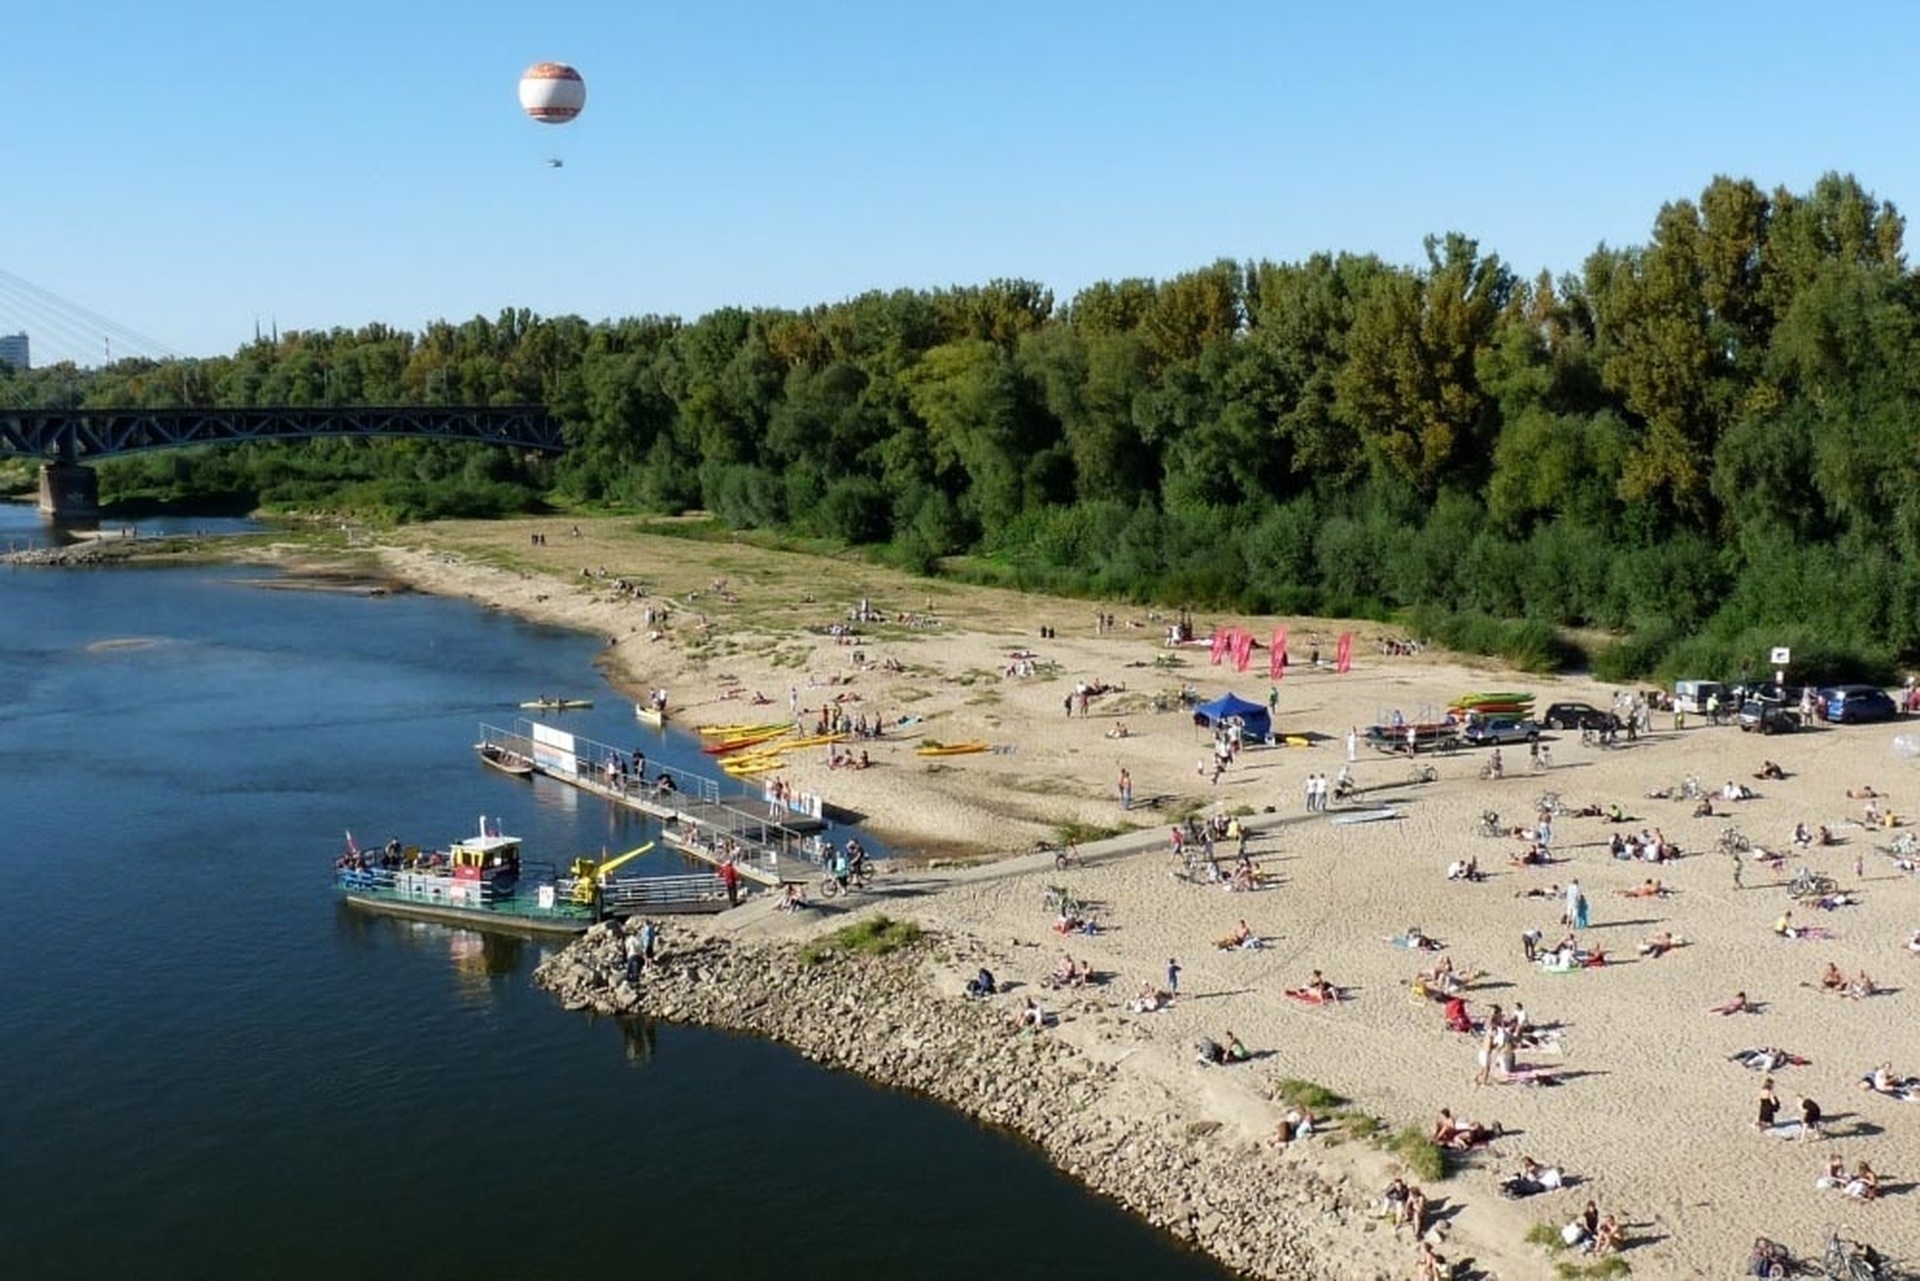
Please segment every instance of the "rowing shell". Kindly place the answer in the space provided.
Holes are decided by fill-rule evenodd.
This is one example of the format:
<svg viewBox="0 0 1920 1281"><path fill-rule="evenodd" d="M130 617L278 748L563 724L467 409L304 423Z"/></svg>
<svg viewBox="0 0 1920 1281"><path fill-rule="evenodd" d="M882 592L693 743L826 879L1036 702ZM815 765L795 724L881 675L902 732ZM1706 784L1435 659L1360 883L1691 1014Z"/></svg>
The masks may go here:
<svg viewBox="0 0 1920 1281"><path fill-rule="evenodd" d="M1375 809L1347 812L1333 816L1330 821L1333 825L1346 825L1395 819L1399 817L1399 811L1389 807Z"/></svg>

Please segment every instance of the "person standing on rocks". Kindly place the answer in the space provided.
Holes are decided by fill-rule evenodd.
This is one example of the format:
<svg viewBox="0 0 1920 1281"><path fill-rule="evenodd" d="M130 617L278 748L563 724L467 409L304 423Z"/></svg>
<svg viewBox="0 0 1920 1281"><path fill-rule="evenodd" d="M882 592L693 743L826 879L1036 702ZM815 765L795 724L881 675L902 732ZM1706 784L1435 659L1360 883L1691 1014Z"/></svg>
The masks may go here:
<svg viewBox="0 0 1920 1281"><path fill-rule="evenodd" d="M625 977L629 983L637 981L644 963L644 942L640 931L630 931L624 941Z"/></svg>

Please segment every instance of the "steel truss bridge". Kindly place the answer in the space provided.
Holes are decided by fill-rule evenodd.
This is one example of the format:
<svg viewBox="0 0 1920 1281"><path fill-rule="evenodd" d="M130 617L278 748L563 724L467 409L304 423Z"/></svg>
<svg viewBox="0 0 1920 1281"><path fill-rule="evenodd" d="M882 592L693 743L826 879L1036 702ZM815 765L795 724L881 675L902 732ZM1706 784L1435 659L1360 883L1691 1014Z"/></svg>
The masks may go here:
<svg viewBox="0 0 1920 1281"><path fill-rule="evenodd" d="M511 406L357 407L300 407L14 410L0 408L0 457L19 456L72 465L142 451L249 441L388 436L417 437L491 444L542 453L562 453L566 448L559 425L538 405Z"/></svg>

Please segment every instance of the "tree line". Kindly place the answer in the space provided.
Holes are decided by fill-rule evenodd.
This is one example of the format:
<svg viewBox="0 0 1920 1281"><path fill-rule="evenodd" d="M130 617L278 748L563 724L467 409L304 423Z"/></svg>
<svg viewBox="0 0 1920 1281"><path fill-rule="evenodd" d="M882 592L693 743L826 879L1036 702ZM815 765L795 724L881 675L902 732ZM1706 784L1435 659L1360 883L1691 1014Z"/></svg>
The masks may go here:
<svg viewBox="0 0 1920 1281"><path fill-rule="evenodd" d="M563 507L665 512L705 509L723 524L862 546L897 564L1030 588L1255 612L1406 618L1438 639L1544 665L1560 659L1571 635L1611 637L1591 653L1603 675L1723 673L1791 644L1810 672L1883 676L1920 653L1920 296L1903 256L1904 218L1850 176L1830 174L1801 194L1723 176L1658 210L1645 245L1595 248L1578 272L1525 279L1462 233L1429 238L1420 264L1333 253L1286 263L1221 261L1170 279L1101 281L1063 302L1035 281L874 293L802 310L725 308L697 319L540 317L521 309L410 333L381 326L281 335L216 359L36 370L0 387L0 401L156 406L544 402L564 422L571 451L556 461L429 441L321 442L155 453L102 466L105 498L203 496L409 518Z"/></svg>

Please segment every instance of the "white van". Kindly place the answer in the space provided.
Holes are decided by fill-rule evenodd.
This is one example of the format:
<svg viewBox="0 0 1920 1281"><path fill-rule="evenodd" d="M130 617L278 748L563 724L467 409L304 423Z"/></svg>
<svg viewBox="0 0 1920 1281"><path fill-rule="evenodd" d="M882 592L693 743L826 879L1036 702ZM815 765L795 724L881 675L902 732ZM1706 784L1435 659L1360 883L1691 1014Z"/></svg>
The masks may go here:
<svg viewBox="0 0 1920 1281"><path fill-rule="evenodd" d="M1721 682L1702 680L1678 680L1674 686L1674 706L1677 711L1695 714L1705 714L1708 709L1708 702L1711 697L1718 696L1722 711L1728 711L1726 704L1727 695L1725 687Z"/></svg>

